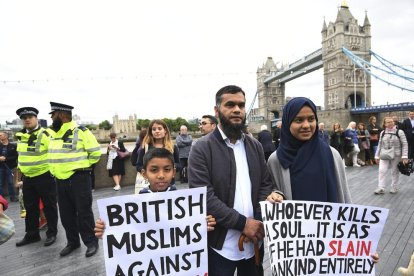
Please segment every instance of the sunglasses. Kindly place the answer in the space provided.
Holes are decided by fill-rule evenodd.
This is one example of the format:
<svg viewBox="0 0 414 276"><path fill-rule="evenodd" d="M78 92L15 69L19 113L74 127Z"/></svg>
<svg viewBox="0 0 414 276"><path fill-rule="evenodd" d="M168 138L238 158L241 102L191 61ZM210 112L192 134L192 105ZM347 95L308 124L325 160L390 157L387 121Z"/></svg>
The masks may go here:
<svg viewBox="0 0 414 276"><path fill-rule="evenodd" d="M202 125L211 124L213 123L205 122L200 122L199 125Z"/></svg>

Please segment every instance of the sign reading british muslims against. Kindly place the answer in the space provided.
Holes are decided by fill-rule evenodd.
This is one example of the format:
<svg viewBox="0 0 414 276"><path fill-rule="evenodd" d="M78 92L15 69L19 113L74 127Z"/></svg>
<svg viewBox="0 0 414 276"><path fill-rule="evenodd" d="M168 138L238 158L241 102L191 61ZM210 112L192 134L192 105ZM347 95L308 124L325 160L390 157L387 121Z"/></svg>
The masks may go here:
<svg viewBox="0 0 414 276"><path fill-rule="evenodd" d="M260 202L267 243L271 266L272 276L302 275L375 275L375 267L371 255L375 253L388 213L388 209L361 205L286 200L281 203Z"/></svg>
<svg viewBox="0 0 414 276"><path fill-rule="evenodd" d="M106 271L106 275L189 275L193 276L198 275L202 276L207 275L208 265L206 207L206 187L166 192L121 196L97 200L101 220L105 221L105 230L103 238Z"/></svg>

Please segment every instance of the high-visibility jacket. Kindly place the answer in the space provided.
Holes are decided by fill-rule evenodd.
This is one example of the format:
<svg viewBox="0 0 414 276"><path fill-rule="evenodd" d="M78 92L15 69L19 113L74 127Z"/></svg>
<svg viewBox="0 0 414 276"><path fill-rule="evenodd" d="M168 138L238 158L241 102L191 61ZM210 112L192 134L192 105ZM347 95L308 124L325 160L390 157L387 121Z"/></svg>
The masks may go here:
<svg viewBox="0 0 414 276"><path fill-rule="evenodd" d="M18 140L17 146L18 158L18 167L23 174L24 175L30 177L34 177L45 173L49 171L48 158L48 149L50 138L53 133L53 131L49 129L45 129L41 127L31 133L27 133L25 129L16 133L16 136Z"/></svg>
<svg viewBox="0 0 414 276"><path fill-rule="evenodd" d="M100 146L93 134L86 128L79 126L73 121L63 124L58 132L50 140L48 152L48 157L50 172L58 179L67 179L75 173L75 170L89 168L94 164L98 162L100 158L101 152Z"/></svg>

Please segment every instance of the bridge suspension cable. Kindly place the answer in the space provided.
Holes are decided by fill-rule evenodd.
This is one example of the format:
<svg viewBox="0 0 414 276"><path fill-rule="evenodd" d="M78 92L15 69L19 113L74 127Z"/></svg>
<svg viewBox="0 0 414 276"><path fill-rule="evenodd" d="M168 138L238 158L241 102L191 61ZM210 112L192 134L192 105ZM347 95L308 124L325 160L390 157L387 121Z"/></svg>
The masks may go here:
<svg viewBox="0 0 414 276"><path fill-rule="evenodd" d="M249 118L251 112L254 106L256 100L258 96L259 90L257 90L251 104L250 105L247 111L246 119L247 118Z"/></svg>
<svg viewBox="0 0 414 276"><path fill-rule="evenodd" d="M414 87L408 87L398 84L398 81L406 81L414 84L414 76L409 76L410 73L414 74L414 72L408 69L390 62L377 54L376 54L371 51L370 52L386 69L382 68L371 63L354 54L343 46L342 50L345 55L351 60L353 64L357 66L361 69L366 73L378 79L387 84L407 91L414 92ZM405 74L397 72L393 67L403 70ZM387 80L386 78L392 78L395 80L391 81Z"/></svg>

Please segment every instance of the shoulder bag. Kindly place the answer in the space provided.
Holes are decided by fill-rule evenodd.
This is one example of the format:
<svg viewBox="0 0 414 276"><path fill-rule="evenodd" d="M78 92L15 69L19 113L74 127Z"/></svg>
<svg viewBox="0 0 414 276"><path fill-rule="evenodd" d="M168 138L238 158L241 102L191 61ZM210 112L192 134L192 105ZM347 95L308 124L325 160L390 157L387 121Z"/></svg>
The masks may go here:
<svg viewBox="0 0 414 276"><path fill-rule="evenodd" d="M120 159L125 159L130 156L130 152L127 150L124 152L123 152L119 150L117 150L117 154Z"/></svg>
<svg viewBox="0 0 414 276"><path fill-rule="evenodd" d="M0 245L4 243L10 239L15 233L15 226L13 220L4 213L3 213L1 214L0 215Z"/></svg>

